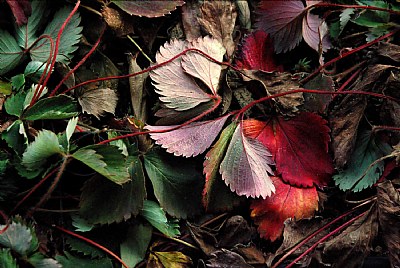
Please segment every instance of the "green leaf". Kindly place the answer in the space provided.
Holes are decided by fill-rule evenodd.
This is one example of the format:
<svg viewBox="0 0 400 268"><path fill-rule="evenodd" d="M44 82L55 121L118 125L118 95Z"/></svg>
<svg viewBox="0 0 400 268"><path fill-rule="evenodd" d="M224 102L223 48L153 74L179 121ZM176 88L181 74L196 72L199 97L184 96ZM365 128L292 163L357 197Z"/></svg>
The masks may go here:
<svg viewBox="0 0 400 268"><path fill-rule="evenodd" d="M71 251L75 253L76 252L80 254L78 255L89 256L93 259L97 259L106 257L106 256L105 252L100 249L85 242L80 239L73 237L69 236L67 237L66 238L66 244L68 244ZM102 244L101 242L97 241L98 243ZM89 232L88 235L90 234Z"/></svg>
<svg viewBox="0 0 400 268"><path fill-rule="evenodd" d="M28 91L27 90L26 96L24 102L23 109L25 110L30 104L35 94L37 85L36 84L32 84ZM39 98L43 97L48 92L48 88L46 87L45 86L42 90L41 94L40 94Z"/></svg>
<svg viewBox="0 0 400 268"><path fill-rule="evenodd" d="M68 122L66 130L66 137L68 146L67 150L69 153L70 147L70 140L74 132L78 121L78 117L71 118Z"/></svg>
<svg viewBox="0 0 400 268"><path fill-rule="evenodd" d="M4 232L0 236L0 245L7 247L11 249L24 257L28 253L32 247L33 238L32 234L31 229L25 226L20 223L12 222ZM1 230L7 226L5 225L0 225Z"/></svg>
<svg viewBox="0 0 400 268"><path fill-rule="evenodd" d="M9 82L7 82L0 80L0 93L6 95L10 95L12 92L12 84Z"/></svg>
<svg viewBox="0 0 400 268"><path fill-rule="evenodd" d="M34 254L28 258L28 262L35 268L62 268L61 264L59 263L54 259L50 258L46 258L43 254L39 253L36 253Z"/></svg>
<svg viewBox="0 0 400 268"><path fill-rule="evenodd" d="M24 108L24 104L27 93L22 91L19 92L13 95L8 98L7 99L4 105L7 113L11 115L13 115L19 117L22 115Z"/></svg>
<svg viewBox="0 0 400 268"><path fill-rule="evenodd" d="M18 267L16 261L11 254L11 253L10 249L6 248L8 249L0 249L0 267L5 268L16 268Z"/></svg>
<svg viewBox="0 0 400 268"><path fill-rule="evenodd" d="M218 140L209 151L206 155L203 167L204 165L203 173L205 174L206 180L205 186L203 192L203 204L208 211L216 212L219 211L225 211L230 209L244 199L231 191L228 186L224 183L219 172L220 165L223 159L233 134L238 123L233 122L223 130Z"/></svg>
<svg viewBox="0 0 400 268"><path fill-rule="evenodd" d="M63 268L75 268L79 267L92 268L113 268L112 261L108 258L96 259L92 259L82 258L74 256L67 252L65 252L65 256L58 255L56 256L56 260L61 264Z"/></svg>
<svg viewBox="0 0 400 268"><path fill-rule="evenodd" d="M25 77L30 78L33 82L38 83L41 77L45 70L46 65L47 64L42 62L36 61L30 61L25 68L24 73Z"/></svg>
<svg viewBox="0 0 400 268"><path fill-rule="evenodd" d="M66 26L61 37L56 61L68 64L73 57L73 52L75 52L78 48L77 44L79 43L81 36L82 27L79 26L81 19L79 14L77 11L72 17L70 21ZM54 15L53 21L49 22L46 28L43 33L45 35L50 35L55 43L57 38L58 33L62 25L72 10L70 7L64 7L57 11ZM37 61L46 62L50 53L50 42L44 41L45 42L40 42L30 51L32 60Z"/></svg>
<svg viewBox="0 0 400 268"><path fill-rule="evenodd" d="M73 98L66 95L57 95L59 96L45 98L40 100L31 107L26 110L22 115L23 119L28 120L56 119L65 119L70 118L79 114L79 110L77 102Z"/></svg>
<svg viewBox="0 0 400 268"><path fill-rule="evenodd" d="M333 176L336 185L342 190L351 190L355 192L358 192L373 185L379 178L383 171L384 167L383 161L379 161L373 165L374 161L390 153L391 149L389 145L375 138L370 131L362 132L357 139L355 149L348 163L348 167L338 174Z"/></svg>
<svg viewBox="0 0 400 268"><path fill-rule="evenodd" d="M152 183L154 189L154 193L162 208L171 215L176 217L183 218L199 213L201 209L201 189L203 188L204 182L201 176L194 166L194 162L189 159L180 159L182 158L172 156L159 149L155 149L144 155L144 162L146 171Z"/></svg>
<svg viewBox="0 0 400 268"><path fill-rule="evenodd" d="M94 225L87 222L86 220L79 216L80 215L76 213L71 215L72 223L72 225L76 228L75 231L82 232L86 232L91 231L94 227Z"/></svg>
<svg viewBox="0 0 400 268"><path fill-rule="evenodd" d="M28 141L24 126L22 121L20 120L16 120L12 125L7 128L7 130L2 133L2 139L6 141L7 145L20 155L24 152L27 145L27 141Z"/></svg>
<svg viewBox="0 0 400 268"><path fill-rule="evenodd" d="M141 215L154 227L167 236L172 237L180 236L179 225L176 220L170 221L168 220L165 213L161 207L155 202L150 200L145 200L144 205L141 211Z"/></svg>
<svg viewBox="0 0 400 268"><path fill-rule="evenodd" d="M79 214L93 224L107 224L129 219L133 215L137 215L143 206L143 202L146 196L144 173L143 172L142 165L138 157L131 156L127 159L130 163L129 172L131 180L121 186L99 177L94 177L86 182L82 190ZM113 196L113 201L111 202L103 196Z"/></svg>
<svg viewBox="0 0 400 268"><path fill-rule="evenodd" d="M126 235L126 239L122 242L120 246L121 258L129 267L134 267L145 258L146 252L150 242L152 234L152 230L151 226L140 224L135 224L129 228Z"/></svg>
<svg viewBox="0 0 400 268"><path fill-rule="evenodd" d="M56 154L62 154L64 153L59 143L58 138L55 133L47 130L41 130L38 134L34 141L28 145L28 146L22 157L22 164L28 169L33 170L37 170L42 168L44 164L48 161L49 157L50 157Z"/></svg>
<svg viewBox="0 0 400 268"><path fill-rule="evenodd" d="M108 179L117 184L122 185L130 180L130 176L127 168L125 159L120 150L116 146L112 145L91 145L80 149L73 154L72 157L80 161Z"/></svg>
<svg viewBox="0 0 400 268"><path fill-rule="evenodd" d="M19 91L24 88L25 82L25 78L24 74L20 74L13 76L11 79L12 83L13 91Z"/></svg>
<svg viewBox="0 0 400 268"><path fill-rule="evenodd" d="M29 16L27 24L23 25L19 27L15 27L15 34L16 40L19 46L25 49L27 49L36 41L37 37L36 33L43 20L47 17L46 10L46 1L39 0L37 1L32 1L31 4L32 11L30 16Z"/></svg>
<svg viewBox="0 0 400 268"><path fill-rule="evenodd" d="M19 47L16 41L12 35L6 31L0 29L0 75L2 75L14 69L22 60L24 56L23 50Z"/></svg>

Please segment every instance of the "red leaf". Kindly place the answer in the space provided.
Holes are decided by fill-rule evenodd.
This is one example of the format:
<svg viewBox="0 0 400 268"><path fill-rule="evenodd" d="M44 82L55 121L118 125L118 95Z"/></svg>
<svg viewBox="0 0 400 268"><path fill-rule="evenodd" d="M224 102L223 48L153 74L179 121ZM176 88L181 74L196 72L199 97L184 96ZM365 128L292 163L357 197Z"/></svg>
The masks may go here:
<svg viewBox="0 0 400 268"><path fill-rule="evenodd" d="M6 1L10 7L13 14L16 20L16 24L19 26L23 26L22 25L27 23L28 19L28 18L31 14L32 10L31 8L31 4L29 0L6 0Z"/></svg>
<svg viewBox="0 0 400 268"><path fill-rule="evenodd" d="M242 131L242 123L236 127L225 156L220 166L220 172L225 183L229 186L231 190L235 192L239 195L244 195L248 197L264 197L269 196L276 190L268 174L274 174L270 166L274 164L270 152L259 140L246 137Z"/></svg>
<svg viewBox="0 0 400 268"><path fill-rule="evenodd" d="M150 18L163 16L170 13L171 11L175 10L177 6L181 6L186 2L177 0L173 1L164 1L166 0L161 1L147 0L149 1L144 0L138 1L129 1L113 0L112 2L129 14L132 15L149 17Z"/></svg>
<svg viewBox="0 0 400 268"><path fill-rule="evenodd" d="M242 55L241 60L237 61L236 64L238 68L252 70L260 70L268 72L276 71L283 72L283 66L281 65L278 66L275 62L274 56L273 43L271 39L268 34L263 31L256 31L245 38L244 44L242 48Z"/></svg>
<svg viewBox="0 0 400 268"><path fill-rule="evenodd" d="M307 112L303 112L296 117L289 120L279 117L274 120L274 125L270 122L262 122L255 120L245 122L244 130L246 135L250 137L256 138L260 141L274 154L277 170L277 174L281 174L283 180L291 185L301 187L310 187L314 185L321 187L326 186L329 181L334 170L331 158L328 153L329 129L326 125L326 121L319 116L315 114Z"/></svg>
<svg viewBox="0 0 400 268"><path fill-rule="evenodd" d="M258 230L261 237L274 241L282 235L284 225L283 224L286 219L291 218L299 219L311 217L318 208L318 194L315 187L311 188L299 188L283 183L281 179L277 177L271 177L276 188L275 194L263 200L264 199L253 200L251 207L252 211L251 216L258 226Z"/></svg>
<svg viewBox="0 0 400 268"><path fill-rule="evenodd" d="M292 49L298 45L302 38L302 20L305 14L305 8L302 1L260 1L259 12L260 16L259 20L256 24L256 29L261 29L270 34L274 42L275 51L278 53L287 51Z"/></svg>
<svg viewBox="0 0 400 268"><path fill-rule="evenodd" d="M200 122L195 122L181 128L171 131L163 133L149 133L152 139L156 140L156 143L167 149L168 153L173 153L177 156L184 155L182 156L188 157L195 156L204 152L208 148L209 148L221 130L229 115L215 120L204 121ZM170 128L174 126L146 126L146 129L153 131L161 130Z"/></svg>

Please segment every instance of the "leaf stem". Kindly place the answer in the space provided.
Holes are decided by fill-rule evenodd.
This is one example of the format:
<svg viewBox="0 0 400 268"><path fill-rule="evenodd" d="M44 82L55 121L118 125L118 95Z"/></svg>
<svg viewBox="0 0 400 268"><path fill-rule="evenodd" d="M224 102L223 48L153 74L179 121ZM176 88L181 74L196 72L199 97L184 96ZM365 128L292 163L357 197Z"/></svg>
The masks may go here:
<svg viewBox="0 0 400 268"><path fill-rule="evenodd" d="M154 64L154 63L151 59L143 50L137 43L130 35L127 35L127 37L136 47L142 54L150 63Z"/></svg>
<svg viewBox="0 0 400 268"><path fill-rule="evenodd" d="M97 48L100 42L105 31L106 27L104 26L101 31L99 37L88 53L80 60L76 66L67 73L64 77L57 85L50 94L49 96L51 97L55 95L57 91L68 78L91 56Z"/></svg>
<svg viewBox="0 0 400 268"><path fill-rule="evenodd" d="M278 260L271 268L277 268L286 258L292 254L302 246L305 244L318 234L343 218L349 215L359 208L372 202L374 199L370 200L368 200L356 206L325 225L320 228L311 234L306 237L305 239L296 245Z"/></svg>
<svg viewBox="0 0 400 268"><path fill-rule="evenodd" d="M54 225L51 225L55 228L67 234L84 241L102 250L113 257L114 258L115 258L123 267L128 268L130 267L119 257L114 253L105 247L97 243L92 240L80 235L66 229L62 227Z"/></svg>
<svg viewBox="0 0 400 268"><path fill-rule="evenodd" d="M299 82L302 84L304 84L307 82L315 76L322 70L326 67L336 62L341 59L342 59L359 51L375 44L382 40L392 36L396 33L397 33L399 29L397 29L376 39L372 41L353 49L350 51L344 53L335 58L320 66L312 73L308 76Z"/></svg>

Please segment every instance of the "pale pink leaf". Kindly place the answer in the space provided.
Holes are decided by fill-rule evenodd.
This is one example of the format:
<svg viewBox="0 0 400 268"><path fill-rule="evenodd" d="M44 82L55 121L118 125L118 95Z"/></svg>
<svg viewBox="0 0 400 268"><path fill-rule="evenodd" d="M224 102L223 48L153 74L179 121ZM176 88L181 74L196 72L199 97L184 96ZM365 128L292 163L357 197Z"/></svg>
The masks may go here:
<svg viewBox="0 0 400 268"><path fill-rule="evenodd" d="M330 44L328 38L328 30L326 23L321 20L319 16L309 13L306 14L308 15L303 18L303 27L302 31L303 33L303 37L306 43L312 48L318 52L323 52L330 48Z"/></svg>
<svg viewBox="0 0 400 268"><path fill-rule="evenodd" d="M150 137L156 141L156 143L167 149L167 151L177 156L183 156L188 157L195 156L204 152L208 148L209 148L221 130L229 115L227 115L216 120L212 120L199 122L195 122L181 128L172 131L161 133L150 133ZM167 129L175 126L146 126L146 129L153 131Z"/></svg>
<svg viewBox="0 0 400 268"><path fill-rule="evenodd" d="M220 172L225 183L229 186L231 190L235 192L239 195L244 195L248 197L260 197L265 198L275 192L275 188L269 174L274 174L270 166L274 164L271 153L268 150L260 141L244 136L241 123L236 128L229 145L225 156L220 166Z"/></svg>
<svg viewBox="0 0 400 268"><path fill-rule="evenodd" d="M181 66L181 58L177 58L171 62L156 69L150 72L151 79L155 82L154 84L157 93L161 95L160 100L164 103L166 107L181 111L187 110L195 107L201 103L207 102L211 100L210 95L200 89L191 76L185 73ZM180 40L173 40L169 43L167 42L159 51L156 55L156 64L160 64L169 60L181 52L186 49L187 43Z"/></svg>
<svg viewBox="0 0 400 268"><path fill-rule="evenodd" d="M290 50L297 46L302 39L302 21L307 12L302 1L295 0L297 1L261 1L258 12L260 16L259 20L256 24L256 28L263 30L270 34L271 38L273 39L275 51L278 53L285 52Z"/></svg>
<svg viewBox="0 0 400 268"><path fill-rule="evenodd" d="M182 57L182 67L185 71L187 73L203 81L208 87L215 96L218 89L219 80L222 68L220 64L214 62L207 58L203 55L195 52L190 52ZM222 44L217 40L208 36L203 38L201 37L189 43L188 47L198 49L204 52L204 53L221 62L226 51Z"/></svg>

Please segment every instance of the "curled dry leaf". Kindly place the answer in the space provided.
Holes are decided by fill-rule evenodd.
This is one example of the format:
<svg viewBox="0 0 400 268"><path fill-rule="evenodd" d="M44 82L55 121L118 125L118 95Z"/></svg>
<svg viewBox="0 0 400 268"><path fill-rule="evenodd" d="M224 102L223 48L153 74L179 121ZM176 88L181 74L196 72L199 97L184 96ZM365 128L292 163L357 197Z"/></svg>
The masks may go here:
<svg viewBox="0 0 400 268"><path fill-rule="evenodd" d="M220 172L225 183L229 186L231 190L235 192L239 195L244 195L248 197L265 197L270 196L275 192L275 188L271 179L268 174L274 174L270 166L275 164L272 159L272 155L262 143L255 139L245 136L243 132L243 122L236 127L229 145L225 156L220 166Z"/></svg>
<svg viewBox="0 0 400 268"><path fill-rule="evenodd" d="M82 111L93 115L97 118L104 115L106 112L114 114L115 113L115 109L117 105L118 99L117 94L112 89L108 88L99 88L97 89L93 89L85 90L82 95L79 96L78 99L79 104L82 106Z"/></svg>
<svg viewBox="0 0 400 268"><path fill-rule="evenodd" d="M130 34L134 32L133 23L133 18L124 12L118 9L114 9L107 6L102 9L102 14L105 21L110 28L115 32L118 37L124 36Z"/></svg>
<svg viewBox="0 0 400 268"><path fill-rule="evenodd" d="M196 1L188 1L182 6L181 10L182 18L182 25L184 29L186 40L192 40L201 37L200 25L198 21L198 19L200 12L200 3Z"/></svg>
<svg viewBox="0 0 400 268"><path fill-rule="evenodd" d="M204 1L200 9L201 13L201 17L198 20L203 29L209 34L223 44L226 49L229 59L233 54L236 46L233 40L232 36L235 25L237 14L235 5L232 1L224 0L219 1Z"/></svg>
<svg viewBox="0 0 400 268"><path fill-rule="evenodd" d="M185 2L180 0L166 1L155 1L149 0L133 1L129 1L113 0L111 1L124 11L130 15L140 16L150 17L148 18L160 17L170 13L171 11L175 10L178 6L182 6Z"/></svg>
<svg viewBox="0 0 400 268"><path fill-rule="evenodd" d="M258 226L258 230L261 237L274 241L282 235L285 220L289 218L301 219L313 216L315 211L318 210L318 194L315 187L311 188L297 188L284 183L279 177L271 177L276 188L275 194L263 200L264 199L253 200L251 207L252 211L251 216L255 221Z"/></svg>

